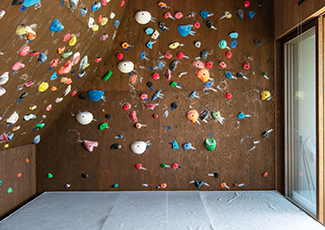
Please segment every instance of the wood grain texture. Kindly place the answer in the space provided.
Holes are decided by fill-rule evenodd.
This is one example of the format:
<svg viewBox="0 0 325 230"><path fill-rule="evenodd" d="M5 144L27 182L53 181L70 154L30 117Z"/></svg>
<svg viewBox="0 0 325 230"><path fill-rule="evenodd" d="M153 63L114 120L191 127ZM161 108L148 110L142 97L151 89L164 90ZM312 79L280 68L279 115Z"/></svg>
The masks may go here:
<svg viewBox="0 0 325 230"><path fill-rule="evenodd" d="M154 190L162 182L168 183L167 190L195 190L196 186L188 183L193 180L204 181L212 186L202 186L201 190L221 190L220 184L225 181L232 189L255 190L275 189L275 161L274 132L267 140L260 135L275 126L273 52L274 48L273 19L267 12L273 9L273 2L265 2L261 8L252 3L249 9L244 8L242 1L190 1L166 2L170 7L169 11L174 15L177 11L181 11L185 17L179 20L164 19L163 15L167 10L160 9L155 1L145 2L136 0L128 5L114 44L110 59L99 65L98 73L79 89L79 95L93 89L102 89L105 93L106 101L93 102L89 99L81 100L77 97L73 98L67 110L63 112L43 136L42 142L37 146L38 158L37 173L38 177L37 192L65 190L64 184L71 183L70 190ZM214 63L209 72L214 81L214 89L219 87L218 92L209 91L204 92L202 82L196 77L197 69L191 66L191 61L195 59L203 49L208 49L209 55L207 61ZM190 109L195 109L199 112L205 110L220 110L222 116L226 118L224 125L214 121L210 117L207 124L201 121L201 125L191 123L185 116ZM135 85L130 85L130 75L120 73L117 67L118 61L115 56L119 53L123 53L123 60L131 60L135 65L139 80ZM182 52L191 58L179 60L176 71L172 72L172 80L181 84L182 89L171 88L164 76L165 71L178 52ZM227 59L225 55L226 51L219 48L217 43L223 38L230 44L232 40L227 34L235 31L239 33L238 46L232 50L233 58ZM140 94L145 93L151 98L159 88L166 97L157 100L161 104L152 110L145 108L143 104L148 103L140 100ZM197 20L202 26L196 30L196 36L181 37L176 30L177 26L183 24L193 24ZM97 121L85 126L80 125L72 115L80 111L91 111ZM139 25L133 18L138 10L148 10L157 21L146 25ZM130 144L136 140L151 141L150 147L141 155L135 155L130 148ZM148 27L159 30L161 39L154 44L152 51L145 46L151 38L143 32ZM202 9L216 14L209 18L218 29L217 31L207 28L203 19L199 14ZM98 140L99 146L91 153L86 151L78 140ZM134 126L134 122L127 118L131 110L136 110L140 123L149 125L138 130ZM206 151L203 142L210 135L217 140L217 147L213 152ZM231 71L234 75L241 70L250 79L226 79L225 71ZM170 165L176 161L182 167L176 170L160 168L159 164L164 163ZM272 93L272 100L261 101L260 93L264 88ZM168 44L177 41L186 45L175 50L168 49ZM99 131L98 125L107 121L112 130ZM191 142L196 149L186 151L180 146L186 142ZM237 20L236 11L239 7L243 9L245 15L242 21ZM113 70L113 75L106 83L100 79L109 70ZM166 64L161 70L149 70L150 66L156 66L160 60ZM125 41L134 46L127 51L123 50L119 45ZM230 19L219 19L227 9L234 16ZM157 27L160 21L165 22L169 30L163 32ZM167 51L174 55L171 60L158 58ZM253 117L240 120L236 117L241 111ZM140 60L139 55L144 49L150 61ZM122 145L121 150L111 150L110 146L116 142ZM176 140L181 148L173 151L170 143ZM243 70L242 65L247 60L251 66L250 71ZM200 98L190 99L189 94L195 89ZM136 163L141 163L148 171L134 169ZM130 103L131 107L130 111L124 111L122 107L124 103ZM150 77L153 72L159 73L161 79L155 80ZM217 63L224 61L229 66L222 70ZM253 10L256 14L254 19L249 19L248 10ZM217 172L222 176L217 179L206 174ZM194 47L194 42L199 40L203 43L200 49ZM243 187L237 188L232 186L234 182L247 184ZM228 91L234 96L229 101L224 97ZM176 110L171 110L171 102L175 102L179 105ZM262 46L258 47L253 43L255 39L263 42ZM146 86L146 82L153 82L153 91ZM184 18L191 12L195 12L195 18ZM117 134L124 134L124 139L113 139ZM177 74L185 71L189 73L178 79ZM48 172L55 174L52 179L45 178ZM104 119L107 112L114 118L108 120ZM86 179L81 178L81 173L86 173L90 176ZM268 73L269 81L262 76L263 71ZM270 175L266 178L262 177L262 173L267 171ZM151 116L156 113L160 116L157 120ZM115 189L110 186L115 183L120 185ZM164 117L165 110L169 113L168 118ZM143 187L142 183L149 184L148 188ZM253 142L261 140L255 147Z"/></svg>
<svg viewBox="0 0 325 230"><path fill-rule="evenodd" d="M274 3L274 20L275 38L278 39L287 35L295 30L297 26L305 23L312 19L317 17L322 14L325 10L325 5L324 1L320 0L305 1L298 7L298 0L291 1L275 0Z"/></svg>
<svg viewBox="0 0 325 230"><path fill-rule="evenodd" d="M12 141L8 142L11 147L19 146L30 144L36 135L41 135L44 131L51 123L68 105L72 98L71 94L75 89L77 92L81 85L85 83L87 78L91 78L97 73L98 65L93 62L97 57L101 57L104 62L107 58L108 54L111 49L118 27L114 27L114 20L116 19L121 20L125 7L120 7L120 2L114 1L110 2L107 6L103 6L92 15L91 8L93 1L82 1L73 13L71 9L68 0L63 7L60 0L53 1L43 1L40 9L34 10L34 6L27 8L24 13L20 11L18 6L11 6L11 1L1 1L0 8L7 12L1 20L0 35L0 42L2 55L0 56L1 66L0 75L8 71L10 81L0 87L6 88L7 93L0 97L0 103L1 105L0 114L3 118L0 122L0 133L11 134L12 130L5 121L15 110L20 116L18 121L14 126L20 125L20 130L14 132L14 137ZM71 69L76 68L77 72L68 74L51 81L50 78L54 72L58 72L59 68L65 65L67 61L72 59L72 56L64 59L57 53L57 49L63 46L75 53L80 52L82 58L87 54L90 66L85 69L86 74L77 81L78 75L81 71L78 64ZM36 51L47 55L47 61L40 63L35 56L29 63L30 55L20 56L19 52L27 40L21 39L16 35L16 28L21 24L31 25L36 24L36 37L34 41L28 42L31 52ZM98 15L109 17L112 11L117 16L113 19L108 19L108 22L104 27L99 29L94 35L92 30L88 31L88 22L89 16L93 16L97 24ZM49 29L52 23L57 18L63 24L64 30L55 33L52 38ZM77 42L75 46L69 47L68 42L63 42L63 36L68 33L77 37ZM67 85L60 82L62 77L72 78L71 93L63 97ZM25 64L25 68L19 70L17 74L13 75L12 66L18 61ZM45 92L37 94L38 86L44 81L49 83L49 88ZM35 120L24 121L22 117L31 113L37 116ZM88 7L88 12L85 17L81 17L80 12L80 7ZM43 129L32 131L37 123L47 123ZM54 59L59 59L58 66L48 71L50 65ZM17 103L19 96L25 92L29 95L19 103ZM23 85L28 81L32 81L36 84L28 88ZM55 99L60 97L65 98L61 103L55 103ZM101 36L106 33L109 37L107 40L103 41ZM53 107L49 112L44 109L51 103ZM31 105L37 105L36 110L28 110ZM54 93L50 90L52 86L58 87ZM1 148L7 143L1 143ZM44 114L47 118L41 118Z"/></svg>
<svg viewBox="0 0 325 230"><path fill-rule="evenodd" d="M7 215L36 196L36 152L35 145L27 145L24 146L6 150L1 152L0 159L0 179L3 183L0 183L0 219L4 218ZM7 192L10 187L14 191L10 193ZM17 177L20 172L21 176ZM29 159L27 164L26 159Z"/></svg>

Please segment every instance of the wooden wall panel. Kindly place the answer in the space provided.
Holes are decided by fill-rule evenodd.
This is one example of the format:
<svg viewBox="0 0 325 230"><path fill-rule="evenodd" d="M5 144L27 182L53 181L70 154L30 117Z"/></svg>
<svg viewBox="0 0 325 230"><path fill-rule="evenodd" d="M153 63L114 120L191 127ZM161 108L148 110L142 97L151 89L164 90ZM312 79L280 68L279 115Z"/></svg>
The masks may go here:
<svg viewBox="0 0 325 230"><path fill-rule="evenodd" d="M1 152L0 159L0 204L0 219L1 219L20 206L24 204L36 196L36 152L35 145L27 145L25 146L19 147L11 149ZM13 192L7 190L11 188Z"/></svg>
<svg viewBox="0 0 325 230"><path fill-rule="evenodd" d="M325 11L325 5L324 1L320 0L304 0L298 7L298 2L302 2L298 0L285 1L281 0L274 0L274 20L275 38L278 39L283 36L287 35L295 30L296 26L306 22L318 16Z"/></svg>
<svg viewBox="0 0 325 230"><path fill-rule="evenodd" d="M0 41L1 51L0 60L1 64L0 75L9 71L10 81L0 87L6 88L7 93L0 97L0 105L1 103L0 115L2 119L0 122L0 134L6 134L8 137L11 133L15 133L12 141L0 144L1 148L7 143L12 147L30 144L36 135L41 134L66 107L72 98L71 94L75 90L85 83L87 78L93 77L96 73L99 64L93 62L99 56L105 61L112 46L118 27L114 27L114 21L117 20L121 21L126 4L122 8L119 1L112 1L107 4L94 13L91 12L91 7L94 2L85 0L80 2L76 10L72 12L68 0L63 7L60 0L54 1L42 1L42 6L35 10L34 6L27 8L24 13L19 10L21 7L15 6L11 6L11 1L1 1L0 8L7 12L0 21ZM73 57L71 56L64 59L57 52L57 48L66 46L66 49L70 49L73 53L80 52L81 57L88 55L90 66L85 69L86 75L77 81L78 75L81 71L79 68L79 62L75 67L77 71L75 74L70 73L62 76L51 82L50 79L51 75ZM35 56L30 63L30 59L29 55L23 57L19 55L19 52L24 45L26 40L21 40L16 34L16 28L21 24L31 25L35 24L36 39L28 44L30 47L31 51L36 51L47 55L47 61L40 64ZM97 31L94 35L92 30L88 31L88 22L89 16L93 17L97 23L99 15L105 16L109 18L108 23ZM5 121L15 110L20 116L18 122L13 126L21 126L20 130L13 132L11 127ZM51 37L51 33L49 30L51 24L57 17L65 28ZM68 42L63 42L62 39L67 32L77 37L77 42L75 46L69 47ZM67 77L72 79L70 94L64 97L63 93L68 86L60 82L62 77ZM18 61L25 64L25 68L19 70L17 74L13 75L12 66ZM38 86L44 81L49 83L49 89L42 93L38 94ZM24 121L23 116L31 113L37 116L35 120ZM58 66L48 71L51 63L56 58L60 60ZM81 17L80 12L80 7L88 7L88 12L85 17ZM43 129L32 131L37 123L45 123L47 124ZM18 104L19 97L25 91L29 95ZM23 85L29 81L34 81L35 85L28 88ZM65 99L59 103L55 103L55 98L62 97ZM101 36L106 33L109 37L107 40L103 41ZM53 107L49 112L44 109L51 103ZM37 105L36 110L28 110L31 105ZM110 19L111 11L115 13L115 19ZM57 91L53 92L50 89L53 86L57 87ZM44 114L47 118L41 118Z"/></svg>
<svg viewBox="0 0 325 230"><path fill-rule="evenodd" d="M97 75L87 81L79 91L79 95L93 89L102 89L105 93L106 101L92 102L89 98L84 100L74 97L70 105L44 134L42 142L37 147L38 159L37 173L38 177L37 192L65 190L64 184L71 183L69 190L113 190L111 184L119 183L117 190L155 190L160 183L166 182L169 190L180 190L197 189L188 183L192 180L202 180L212 185L200 188L204 190L221 190L220 183L225 182L233 189L255 190L262 189L275 189L275 163L274 133L270 133L270 137L266 139L260 136L265 131L274 128L274 74L273 70L274 58L274 36L273 17L268 12L273 9L273 2L265 2L261 8L252 3L248 9L244 8L243 1L191 1L165 2L170 6L169 10L173 15L180 10L185 17L179 20L164 19L163 15L167 10L160 9L155 2L134 1L128 5L116 39L110 59L100 64ZM163 75L171 60L161 59L167 65L162 69L157 71L160 75L160 79L152 80L149 66L157 66L160 56L167 51L173 54L173 60L178 52L182 52L191 58L180 60L176 70L172 75L172 80L181 83L182 89L171 88ZM221 88L216 92L210 91L204 92L202 83L196 76L197 69L191 66L191 61L197 57L202 49L208 49L210 54L207 60L213 62L213 67L209 70L214 82L213 88ZM208 124L192 124L186 117L186 112L192 108L200 112L205 109L221 111L221 115L226 118L224 126L208 118ZM117 67L118 61L115 57L117 53L123 53L125 60L133 61L140 80L132 87L129 81L130 75L120 73ZM161 104L152 111L145 108L139 97L141 93L147 93L150 99L159 88L165 95L164 99L157 99ZM232 50L233 58L227 59L225 55L226 51L219 48L217 43L223 38L230 44L232 40L227 34L235 31L239 33L238 46ZM196 21L200 22L201 26L194 37L190 36L184 38L179 35L176 28L181 24L192 24ZM97 121L85 126L80 125L72 115L80 111L91 111ZM142 26L135 22L134 14L140 10L148 10L157 21ZM122 109L123 103L130 103L131 109L136 111L140 122L149 126L137 130L128 117L129 112ZM135 140L151 141L150 148L141 155L135 155L130 149L130 144ZM161 32L160 38L151 51L145 45L151 38L143 32L148 26ZM217 31L207 28L203 19L199 14L200 10L207 10L216 14L209 18L218 29ZM203 142L210 134L217 140L217 149L209 153L204 147ZM78 140L98 140L99 146L90 154ZM230 71L234 74L242 70L250 80L225 78L225 71ZM171 169L163 169L158 166L162 162L167 164L178 163L183 167L175 171ZM264 88L272 93L272 100L261 101L260 93ZM177 41L186 45L175 50L168 49L168 44ZM181 146L185 142L191 142L197 150L184 151ZM239 7L243 9L245 15L242 21L238 20L235 10ZM107 121L112 130L99 131L98 125ZM123 50L119 45L125 41L135 46L128 51ZM113 75L106 83L100 79L109 70L113 70ZM228 9L232 14L233 18L220 20L221 14ZM162 32L158 27L158 21L164 21L170 30ZM241 111L253 117L240 120L236 117ZM133 165L141 162L147 171L137 171ZM150 61L140 60L139 55L144 49ZM178 141L180 149L173 151L169 142ZM251 62L251 69L246 71L241 67L245 61ZM196 89L200 99L190 99L189 94ZM111 150L110 146L115 143L120 143L123 147L119 150ZM218 179L206 175L217 171L222 176ZM234 182L245 183L244 187L235 189L232 185ZM217 63L224 60L229 66L222 70ZM193 43L198 40L202 42L201 49L196 48ZM234 96L229 101L224 97L228 91ZM179 105L176 110L170 110L172 101ZM248 15L250 9L257 14L251 20ZM184 71L190 73L178 79L177 74ZM196 13L194 18L184 18L192 11ZM152 91L145 84L150 81L154 83ZM263 43L259 48L254 43L255 38ZM124 134L124 139L113 139L117 134ZM52 179L45 178L48 172L55 174ZM266 80L261 74L266 71L270 80ZM107 112L114 118L108 120L104 119ZM90 176L86 179L81 178L81 173L86 173ZM270 174L266 179L261 175L266 171ZM141 187L142 183L149 183L149 188ZM157 120L152 117L155 112L160 116ZM164 117L165 110L169 112L168 118ZM261 141L254 147L253 141Z"/></svg>

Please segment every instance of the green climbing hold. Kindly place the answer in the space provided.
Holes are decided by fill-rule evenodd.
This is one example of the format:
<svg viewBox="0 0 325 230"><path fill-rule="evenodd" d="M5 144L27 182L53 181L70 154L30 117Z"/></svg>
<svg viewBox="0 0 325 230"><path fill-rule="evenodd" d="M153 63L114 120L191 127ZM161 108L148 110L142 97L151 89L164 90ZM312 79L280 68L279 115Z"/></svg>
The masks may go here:
<svg viewBox="0 0 325 230"><path fill-rule="evenodd" d="M165 163L161 163L160 165L163 169L164 167L165 169L166 165Z"/></svg>
<svg viewBox="0 0 325 230"><path fill-rule="evenodd" d="M113 72L109 70L106 74L102 79L102 80L106 81L110 78L113 73Z"/></svg>
<svg viewBox="0 0 325 230"><path fill-rule="evenodd" d="M108 128L108 124L105 122L106 123L102 123L99 127L100 130L104 130L107 126Z"/></svg>
<svg viewBox="0 0 325 230"><path fill-rule="evenodd" d="M117 188L118 186L118 184L113 184L112 186L113 188Z"/></svg>
<svg viewBox="0 0 325 230"><path fill-rule="evenodd" d="M60 55L64 58L66 58L72 55L74 53L70 50L67 50L65 51Z"/></svg>
<svg viewBox="0 0 325 230"><path fill-rule="evenodd" d="M40 124L36 124L35 128L38 129L40 129L44 127L45 125L45 123L38 123Z"/></svg>
<svg viewBox="0 0 325 230"><path fill-rule="evenodd" d="M47 176L47 178L53 178L53 175L50 173L48 173Z"/></svg>
<svg viewBox="0 0 325 230"><path fill-rule="evenodd" d="M178 84L174 81L170 83L171 88L172 87L176 87L177 85Z"/></svg>
<svg viewBox="0 0 325 230"><path fill-rule="evenodd" d="M12 188L8 188L7 192L10 193L14 192L13 191L13 189Z"/></svg>
<svg viewBox="0 0 325 230"><path fill-rule="evenodd" d="M213 119L218 121L219 120L221 119L220 111L211 111L211 115Z"/></svg>
<svg viewBox="0 0 325 230"><path fill-rule="evenodd" d="M216 140L213 138L207 138L204 142L205 146L209 151L213 151L215 149L216 145Z"/></svg>

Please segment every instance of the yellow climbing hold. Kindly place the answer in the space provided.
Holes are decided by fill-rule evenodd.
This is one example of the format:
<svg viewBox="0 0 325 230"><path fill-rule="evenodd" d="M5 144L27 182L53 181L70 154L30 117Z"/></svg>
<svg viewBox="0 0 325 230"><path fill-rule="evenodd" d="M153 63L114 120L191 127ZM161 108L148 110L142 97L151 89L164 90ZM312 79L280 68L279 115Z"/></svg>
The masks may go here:
<svg viewBox="0 0 325 230"><path fill-rule="evenodd" d="M74 36L70 39L69 44L69 46L74 46L76 44L77 40L76 36Z"/></svg>
<svg viewBox="0 0 325 230"><path fill-rule="evenodd" d="M98 31L99 27L96 23L92 28L92 29L94 32Z"/></svg>
<svg viewBox="0 0 325 230"><path fill-rule="evenodd" d="M9 146L9 144L5 144L4 147L4 148L8 148Z"/></svg>
<svg viewBox="0 0 325 230"><path fill-rule="evenodd" d="M29 110L34 110L38 107L35 105L31 106L30 105Z"/></svg>
<svg viewBox="0 0 325 230"><path fill-rule="evenodd" d="M43 92L47 90L49 86L50 85L46 82L43 82L39 85L38 90L39 92Z"/></svg>
<svg viewBox="0 0 325 230"><path fill-rule="evenodd" d="M103 26L107 24L108 20L108 18L107 17L103 17L101 22L100 25Z"/></svg>

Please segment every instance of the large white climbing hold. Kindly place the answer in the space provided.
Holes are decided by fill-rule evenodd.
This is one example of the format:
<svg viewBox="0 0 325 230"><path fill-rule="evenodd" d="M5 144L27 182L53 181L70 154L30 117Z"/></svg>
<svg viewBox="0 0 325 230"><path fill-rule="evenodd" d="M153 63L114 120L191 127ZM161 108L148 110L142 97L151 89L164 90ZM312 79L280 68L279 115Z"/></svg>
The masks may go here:
<svg viewBox="0 0 325 230"><path fill-rule="evenodd" d="M123 73L130 73L132 70L133 72L134 66L133 62L129 61L123 61L118 64L118 69Z"/></svg>
<svg viewBox="0 0 325 230"><path fill-rule="evenodd" d="M154 21L151 15L148 11L138 11L135 15L135 20L140 24L146 24L150 22L151 21L153 21L154 23Z"/></svg>
<svg viewBox="0 0 325 230"><path fill-rule="evenodd" d="M16 111L7 119L7 123L13 124L17 122L19 118L19 116L17 112Z"/></svg>
<svg viewBox="0 0 325 230"><path fill-rule="evenodd" d="M141 154L145 152L147 146L146 142L142 141L136 141L132 143L131 146L131 150L136 154Z"/></svg>
<svg viewBox="0 0 325 230"><path fill-rule="evenodd" d="M92 113L91 113L87 111L83 112L79 112L76 116L76 119L80 124L85 125L86 125L92 122L93 118L93 117Z"/></svg>

